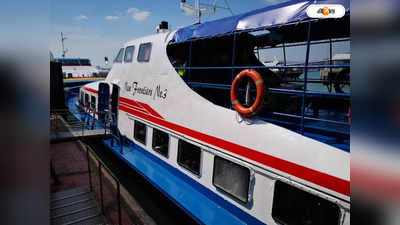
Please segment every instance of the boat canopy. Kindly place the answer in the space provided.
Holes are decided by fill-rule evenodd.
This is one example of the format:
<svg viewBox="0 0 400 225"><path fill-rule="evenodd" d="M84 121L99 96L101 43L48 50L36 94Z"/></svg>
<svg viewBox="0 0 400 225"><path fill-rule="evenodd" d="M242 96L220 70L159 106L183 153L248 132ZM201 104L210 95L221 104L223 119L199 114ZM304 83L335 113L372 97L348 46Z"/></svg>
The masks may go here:
<svg viewBox="0 0 400 225"><path fill-rule="evenodd" d="M278 26L282 26L303 21L310 19L307 15L306 12L307 7L312 4L339 4L343 5L346 11L346 15L348 15L350 11L350 0L319 0L321 1L310 0L306 1L302 0L294 0L271 6L270 6L234 16L200 24L195 24L178 30L171 41L176 43L183 42L191 39L206 38L227 34L236 31L256 30L257 29Z"/></svg>

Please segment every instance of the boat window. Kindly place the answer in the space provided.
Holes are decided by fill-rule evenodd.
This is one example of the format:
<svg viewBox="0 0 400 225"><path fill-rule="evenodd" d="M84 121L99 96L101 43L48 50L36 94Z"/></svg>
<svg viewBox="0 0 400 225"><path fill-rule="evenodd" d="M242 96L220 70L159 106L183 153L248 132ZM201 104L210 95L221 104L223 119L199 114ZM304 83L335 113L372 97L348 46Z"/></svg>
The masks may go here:
<svg viewBox="0 0 400 225"><path fill-rule="evenodd" d="M166 157L168 157L169 141L169 136L168 134L157 129L153 128L152 147L155 151Z"/></svg>
<svg viewBox="0 0 400 225"><path fill-rule="evenodd" d="M148 62L150 58L151 51L152 45L151 43L143 43L145 44L141 44L139 48L139 51L137 60L140 62Z"/></svg>
<svg viewBox="0 0 400 225"><path fill-rule="evenodd" d="M247 203L248 199L249 184L250 178L250 170L247 168L220 157L215 156L214 160L213 179L213 185L227 193L232 196L245 203Z"/></svg>
<svg viewBox="0 0 400 225"><path fill-rule="evenodd" d="M194 145L182 140L179 140L178 145L178 157L177 161L179 165L187 169L193 173L197 175L200 175L200 169L201 151L200 147Z"/></svg>
<svg viewBox="0 0 400 225"><path fill-rule="evenodd" d="M95 96L91 96L91 99L90 104L92 109L95 109L96 103L96 97Z"/></svg>
<svg viewBox="0 0 400 225"><path fill-rule="evenodd" d="M339 221L340 211L339 207L335 204L329 201L316 196L280 181L276 181L275 186L273 203L272 214L273 219L280 223L289 225L296 224L307 224L312 225L316 224L337 225Z"/></svg>
<svg viewBox="0 0 400 225"><path fill-rule="evenodd" d="M135 121L134 126L134 136L135 140L136 140L145 145L146 145L146 130L147 132L146 126L145 124L138 121Z"/></svg>
<svg viewBox="0 0 400 225"><path fill-rule="evenodd" d="M114 58L114 62L118 63L122 62L123 56L123 54L124 48L121 48L118 53L115 59Z"/></svg>
<svg viewBox="0 0 400 225"><path fill-rule="evenodd" d="M88 106L89 102L89 95L87 94L85 94L85 98L84 105L87 106Z"/></svg>
<svg viewBox="0 0 400 225"><path fill-rule="evenodd" d="M80 91L80 104L83 105L84 105L84 95L83 91Z"/></svg>
<svg viewBox="0 0 400 225"><path fill-rule="evenodd" d="M85 66L91 66L90 60L88 59L80 59L79 62L80 60L80 65Z"/></svg>
<svg viewBox="0 0 400 225"><path fill-rule="evenodd" d="M134 51L134 46L131 46L127 47L125 51L124 62L132 62L133 55Z"/></svg>

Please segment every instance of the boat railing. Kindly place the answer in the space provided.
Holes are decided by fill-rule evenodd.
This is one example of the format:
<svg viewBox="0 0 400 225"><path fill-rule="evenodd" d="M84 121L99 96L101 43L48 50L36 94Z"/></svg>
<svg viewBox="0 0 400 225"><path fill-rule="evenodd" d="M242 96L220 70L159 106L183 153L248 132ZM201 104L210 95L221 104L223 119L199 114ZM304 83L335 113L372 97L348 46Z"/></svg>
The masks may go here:
<svg viewBox="0 0 400 225"><path fill-rule="evenodd" d="M237 35L244 31L237 31L227 35L233 35L232 52L232 66L192 66L192 49L193 43L204 38L188 40L189 53L187 66L178 66L174 68L177 70L187 70L187 76L183 78L187 84L192 88L207 88L225 90L227 91L231 89L231 85L238 70L249 69L279 69L283 70L292 69L301 69L304 75L302 79L298 79L292 82L302 83L302 89L268 88L268 93L288 95L295 95L301 97L301 110L299 114L284 113L273 111L265 114L275 117L300 120L297 122L289 122L274 118L268 118L263 115L260 119L288 126L294 128L298 132L304 135L311 135L320 134L335 138L340 143L344 143L345 149L349 151L350 116L347 112L347 117L340 120L329 118L312 117L307 114L307 98L317 98L319 97L340 99L350 104L350 93L335 93L310 90L306 87L308 83L324 83L323 79L309 79L310 70L330 69L330 70L342 68L346 69L350 69L350 64L333 64L332 56L333 52L332 47L333 43L342 42L348 42L352 41L349 37L333 38L326 40L320 40L312 41L311 37L312 21L308 21L307 34L307 41L288 44L283 43L275 46L260 48L255 48L255 53L259 55L258 50L274 48L283 48L284 61L283 65L277 65L239 66L235 65L236 51L236 43ZM232 78L230 84L212 83L196 82L191 79L191 73L196 70L230 70ZM310 45L323 44L329 43L329 59L318 64L310 63ZM306 46L305 61L301 63L289 65L287 62L286 47ZM327 126L321 126L321 124L331 124L334 126L340 126L345 129L332 129ZM246 32L258 31L264 29L255 29ZM349 80L343 84L350 85ZM310 121L314 124L306 123Z"/></svg>

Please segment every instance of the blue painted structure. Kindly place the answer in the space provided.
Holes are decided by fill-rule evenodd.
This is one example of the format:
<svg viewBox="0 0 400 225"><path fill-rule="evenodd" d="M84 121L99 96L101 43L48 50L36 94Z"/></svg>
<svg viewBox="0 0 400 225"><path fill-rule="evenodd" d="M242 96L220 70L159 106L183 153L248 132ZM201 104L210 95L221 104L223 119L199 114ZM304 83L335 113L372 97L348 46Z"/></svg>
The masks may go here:
<svg viewBox="0 0 400 225"><path fill-rule="evenodd" d="M166 163L150 152L128 140L124 141L124 153L121 154L119 146L111 144L111 140L104 140L104 144L109 147L112 151L136 171L144 177L171 200L175 203L200 224L228 224L232 225L237 224L265 224L227 201L177 169Z"/></svg>

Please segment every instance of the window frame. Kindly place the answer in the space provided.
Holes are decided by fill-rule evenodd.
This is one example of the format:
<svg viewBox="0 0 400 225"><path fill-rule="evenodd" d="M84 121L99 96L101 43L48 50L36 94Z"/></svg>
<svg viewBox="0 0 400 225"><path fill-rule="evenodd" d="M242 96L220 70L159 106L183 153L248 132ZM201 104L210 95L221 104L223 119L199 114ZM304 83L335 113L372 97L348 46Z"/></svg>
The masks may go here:
<svg viewBox="0 0 400 225"><path fill-rule="evenodd" d="M130 63L128 62L133 62L133 58L135 50L135 45L131 45L126 47L125 48L123 60L125 62ZM128 48L132 48L133 49L131 55L131 59L129 60L126 59L127 57Z"/></svg>
<svg viewBox="0 0 400 225"><path fill-rule="evenodd" d="M93 95L89 95L91 96L90 99L90 108L95 109L96 108L96 104L97 100L95 96ZM94 99L94 103L93 101Z"/></svg>
<svg viewBox="0 0 400 225"><path fill-rule="evenodd" d="M251 180L251 169L245 166L233 161L217 155L214 155L213 169L212 178L212 182L213 186L227 194L237 200L245 204L247 204L249 201L250 186ZM231 193L227 191L223 188L215 184L215 173L216 165L215 167L216 162L216 158L222 159L223 160L234 164L239 167L246 169L248 172L247 193L246 191L246 201L244 201Z"/></svg>
<svg viewBox="0 0 400 225"><path fill-rule="evenodd" d="M143 43L139 45L139 48L137 56L137 61L140 62L149 62L151 57L152 49L152 42L145 42L147 43ZM141 54L140 55L142 48L142 46L147 46L145 45L149 45L150 49L150 52L147 60L145 59L141 59L139 58Z"/></svg>
<svg viewBox="0 0 400 225"><path fill-rule="evenodd" d="M170 135L168 133L156 128L153 128L152 135L152 149L159 154L167 158L169 158L170 142ZM167 153L165 154L164 154L160 151L156 150L154 147L154 143L155 137L154 139L155 131L163 133L167 135L168 137L167 149Z"/></svg>
<svg viewBox="0 0 400 225"><path fill-rule="evenodd" d="M89 100L90 102L89 94L87 93L85 93L84 100L84 106L89 107L90 106L89 103L90 103Z"/></svg>
<svg viewBox="0 0 400 225"><path fill-rule="evenodd" d="M124 48L120 48L120 49L117 54L117 55L114 60L113 63L122 63L122 62L124 58ZM121 56L122 54L121 61L118 61L118 59L121 53Z"/></svg>
<svg viewBox="0 0 400 225"><path fill-rule="evenodd" d="M280 204L285 201L289 201L287 199L281 200L283 199L276 199L280 196L284 195L286 198L291 196L296 195L296 198L300 198L300 200L304 200L304 197L311 197L307 200L313 200L311 201L319 200L319 208L330 206L332 209L335 208L337 214L337 220L335 225L338 225L342 216L342 213L339 205L320 196L314 193L312 193L301 188L287 183L280 180L276 180L274 184L274 189L273 193L274 193L272 201L270 215L275 222L282 224L286 224L290 225L294 221L283 221L288 218L281 217L282 212L276 210L280 210ZM308 204L310 202L301 201L303 208L313 206ZM278 194L279 191L285 191L291 191L292 192L280 193ZM289 204L296 204L296 200L294 203L292 198ZM282 186L280 190L277 189L278 186ZM285 215L287 215L287 211L285 206ZM321 202L328 203L324 206ZM295 217L297 216L292 214L291 217ZM315 212L318 213L320 212ZM316 214L319 215L321 214Z"/></svg>
<svg viewBox="0 0 400 225"><path fill-rule="evenodd" d="M134 120L134 135L133 135L135 140L142 144L146 146L147 132L147 125L144 123L137 120ZM144 125L145 131L145 135L143 143L142 140L141 140L136 137L136 123L139 123Z"/></svg>
<svg viewBox="0 0 400 225"><path fill-rule="evenodd" d="M202 164L202 148L199 146L191 143L182 139L178 139L178 145L177 160L177 164L186 170L199 177L201 176ZM181 140L183 142L185 142L199 149L200 153L199 160L199 170L198 172L193 170L188 166L179 161L181 153L183 150L183 149L179 147L181 146L180 144Z"/></svg>

